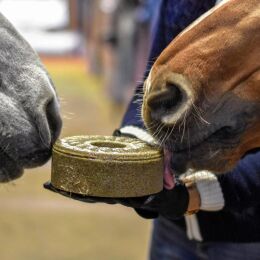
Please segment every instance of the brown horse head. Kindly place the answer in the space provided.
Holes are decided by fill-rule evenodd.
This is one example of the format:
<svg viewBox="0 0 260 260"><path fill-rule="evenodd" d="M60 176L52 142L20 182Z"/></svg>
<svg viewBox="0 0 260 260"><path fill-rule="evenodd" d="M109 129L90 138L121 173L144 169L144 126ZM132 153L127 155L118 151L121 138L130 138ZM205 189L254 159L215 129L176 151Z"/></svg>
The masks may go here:
<svg viewBox="0 0 260 260"><path fill-rule="evenodd" d="M232 169L240 158L251 149L260 147L260 0L228 0L212 9L190 26L170 43L157 59L144 85L144 95L142 113L145 124L160 144L172 153L173 166L177 171L182 172L190 168L197 170L205 169L217 172L222 172Z"/></svg>

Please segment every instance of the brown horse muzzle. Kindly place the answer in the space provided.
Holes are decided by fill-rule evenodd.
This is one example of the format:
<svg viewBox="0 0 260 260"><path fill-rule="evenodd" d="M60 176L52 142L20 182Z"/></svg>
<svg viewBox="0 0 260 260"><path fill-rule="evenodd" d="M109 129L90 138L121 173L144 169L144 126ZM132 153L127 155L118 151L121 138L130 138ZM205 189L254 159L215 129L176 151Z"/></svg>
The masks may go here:
<svg viewBox="0 0 260 260"><path fill-rule="evenodd" d="M260 36L260 2L256 0L231 0L210 12L204 18L195 23L173 40L157 59L144 85L144 93L142 111L142 116L147 128L161 146L172 152L173 165L183 171L192 168L196 170L206 169L216 172L224 172L230 170L245 153L252 149L260 147Z"/></svg>

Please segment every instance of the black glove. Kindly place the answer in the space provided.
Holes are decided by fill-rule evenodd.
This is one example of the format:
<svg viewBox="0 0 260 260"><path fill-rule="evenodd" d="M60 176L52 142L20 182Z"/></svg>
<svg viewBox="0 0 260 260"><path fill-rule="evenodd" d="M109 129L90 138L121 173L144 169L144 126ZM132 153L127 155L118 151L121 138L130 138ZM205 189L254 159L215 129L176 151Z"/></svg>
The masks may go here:
<svg viewBox="0 0 260 260"><path fill-rule="evenodd" d="M147 196L131 198L110 198L98 197L86 196L78 194L66 192L55 188L49 182L44 184L44 187L48 189L61 194L70 198L84 202L90 203L94 203L99 202L110 204L120 204L129 207L134 208L139 215L145 218L156 218L160 215L169 219L175 219L183 216L187 209L188 208L189 196L187 188L182 183L177 183L173 189L171 190L164 189L159 193Z"/></svg>
<svg viewBox="0 0 260 260"><path fill-rule="evenodd" d="M120 204L129 207L134 208L138 215L142 217L150 219L158 217L160 215L170 219L175 219L183 216L187 210L189 201L189 196L188 191L184 184L178 182L173 189L170 190L164 189L160 192L152 195L132 198L112 198L98 197L88 196L67 192L57 189L52 186L50 182L44 184L45 188L76 200L89 203L94 203L98 202L110 204ZM115 130L113 134L115 136L125 136L134 138L136 137L132 135L122 134L119 130Z"/></svg>

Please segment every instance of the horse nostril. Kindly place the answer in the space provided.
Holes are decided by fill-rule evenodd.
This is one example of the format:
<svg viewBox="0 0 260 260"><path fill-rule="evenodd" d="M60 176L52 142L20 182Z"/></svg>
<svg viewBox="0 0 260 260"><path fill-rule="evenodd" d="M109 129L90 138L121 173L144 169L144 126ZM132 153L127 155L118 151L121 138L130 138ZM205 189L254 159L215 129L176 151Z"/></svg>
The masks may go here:
<svg viewBox="0 0 260 260"><path fill-rule="evenodd" d="M54 143L58 137L60 133L61 129L62 121L59 113L59 109L57 103L55 99L51 99L47 105L46 106L46 115L50 130L52 138L52 143Z"/></svg>
<svg viewBox="0 0 260 260"><path fill-rule="evenodd" d="M181 90L180 90L179 86L178 86L174 84L168 84L165 89L152 93L147 102L148 107L151 109L151 116L155 119L159 119L163 116L170 112L171 112L181 103L182 99L183 99Z"/></svg>

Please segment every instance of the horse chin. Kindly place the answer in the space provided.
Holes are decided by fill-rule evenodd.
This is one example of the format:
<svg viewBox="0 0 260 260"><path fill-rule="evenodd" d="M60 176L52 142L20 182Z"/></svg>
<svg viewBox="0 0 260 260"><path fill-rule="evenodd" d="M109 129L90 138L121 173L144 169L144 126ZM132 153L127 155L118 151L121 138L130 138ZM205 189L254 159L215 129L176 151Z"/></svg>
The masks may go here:
<svg viewBox="0 0 260 260"><path fill-rule="evenodd" d="M188 172L189 170L196 171L206 170L219 174L225 173L233 169L235 165L236 160L232 158L232 155L234 150L233 146L229 148L226 146L221 148L219 144L206 143L202 143L194 148L180 151L172 151L172 155L171 164L173 169L176 173L178 175Z"/></svg>
<svg viewBox="0 0 260 260"><path fill-rule="evenodd" d="M17 168L17 170L15 171L11 171L8 169L1 169L0 167L0 183L6 183L14 180L19 178L23 175L23 171L24 172L22 168Z"/></svg>
<svg viewBox="0 0 260 260"><path fill-rule="evenodd" d="M41 166L47 162L50 159L51 155L51 149L49 150L38 151L27 155L21 158L19 158L19 162L23 165L24 168L32 168L36 167Z"/></svg>
<svg viewBox="0 0 260 260"><path fill-rule="evenodd" d="M42 166L44 164L49 160L51 156L51 152L50 151L48 152L44 151L42 152L41 152L30 154L25 157L21 158L19 158L16 160L13 159L5 153L1 153L0 156L0 162L1 160L0 169L0 183L6 183L14 180L22 176L24 171L24 168L33 168L38 166Z"/></svg>
<svg viewBox="0 0 260 260"><path fill-rule="evenodd" d="M23 167L22 167L14 160L4 153L0 153L0 162L1 160L0 169L0 181L1 183L5 183L16 179L22 176L23 174Z"/></svg>

